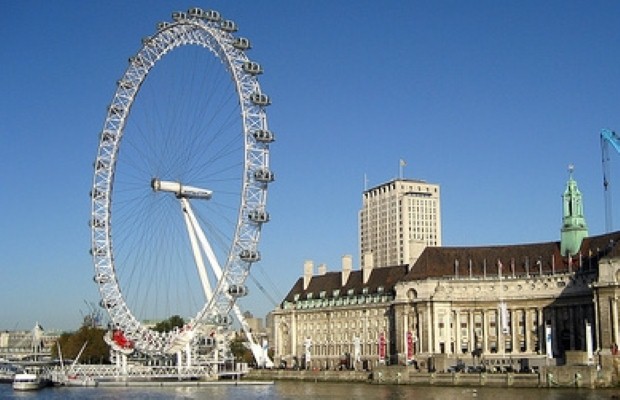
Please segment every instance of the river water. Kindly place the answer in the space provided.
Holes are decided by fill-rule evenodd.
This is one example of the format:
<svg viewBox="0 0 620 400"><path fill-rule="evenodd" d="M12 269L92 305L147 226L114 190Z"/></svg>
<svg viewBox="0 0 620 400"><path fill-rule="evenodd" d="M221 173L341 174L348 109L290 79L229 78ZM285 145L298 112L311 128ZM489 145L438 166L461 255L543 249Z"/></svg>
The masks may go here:
<svg viewBox="0 0 620 400"><path fill-rule="evenodd" d="M250 399L283 400L362 399L394 400L401 399L430 400L588 400L605 400L620 399L620 389L552 389L508 388L428 387L397 385L374 385L362 383L338 383L277 381L272 385L247 385L233 386L215 385L199 387L104 387L89 388L67 387L46 388L35 392L15 392L10 384L0 384L0 399L91 400L114 400L118 399L157 400L177 399L188 400L200 399L211 400L246 400Z"/></svg>

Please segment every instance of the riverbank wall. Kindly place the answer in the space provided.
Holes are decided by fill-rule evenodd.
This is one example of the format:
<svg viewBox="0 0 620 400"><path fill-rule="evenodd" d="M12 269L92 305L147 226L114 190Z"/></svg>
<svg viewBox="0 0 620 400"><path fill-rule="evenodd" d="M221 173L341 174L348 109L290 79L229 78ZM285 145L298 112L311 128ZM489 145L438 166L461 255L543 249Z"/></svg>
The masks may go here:
<svg viewBox="0 0 620 400"><path fill-rule="evenodd" d="M565 366L544 368L534 373L501 373L427 372L421 372L414 367L396 366L380 366L371 371L288 370L251 370L245 378L253 380L295 380L317 382L366 382L372 384L397 384L429 386L469 386L520 387L529 388L538 387L551 388L555 387L596 388L610 387L615 385L610 374L604 373L592 366Z"/></svg>

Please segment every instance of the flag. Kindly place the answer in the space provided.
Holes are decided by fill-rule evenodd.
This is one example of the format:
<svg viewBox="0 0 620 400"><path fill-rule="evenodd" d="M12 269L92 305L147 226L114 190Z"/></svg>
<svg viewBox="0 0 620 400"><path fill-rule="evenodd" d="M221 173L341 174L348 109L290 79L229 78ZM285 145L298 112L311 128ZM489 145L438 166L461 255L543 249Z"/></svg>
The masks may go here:
<svg viewBox="0 0 620 400"><path fill-rule="evenodd" d="M402 159L400 159L400 166L403 167L407 165L406 161Z"/></svg>
<svg viewBox="0 0 620 400"><path fill-rule="evenodd" d="M384 362L386 357L386 340L384 332L381 332L379 338L379 352L379 358L380 362Z"/></svg>
<svg viewBox="0 0 620 400"><path fill-rule="evenodd" d="M593 360L593 348L592 333L591 324L587 321L585 322L586 328L586 350L588 358L588 363L590 364Z"/></svg>
<svg viewBox="0 0 620 400"><path fill-rule="evenodd" d="M355 362L360 362L361 360L361 339L357 336L353 338Z"/></svg>
<svg viewBox="0 0 620 400"><path fill-rule="evenodd" d="M546 346L546 350L547 358L553 359L552 338L552 332L550 324L545 326Z"/></svg>
<svg viewBox="0 0 620 400"><path fill-rule="evenodd" d="M502 301L500 304L500 313L501 321L502 333L505 334L509 334L510 330L508 322L508 311L506 303Z"/></svg>
<svg viewBox="0 0 620 400"><path fill-rule="evenodd" d="M412 331L407 331L406 337L407 341L407 361L409 361L413 359L413 347L414 345L413 340L413 336L411 332Z"/></svg>

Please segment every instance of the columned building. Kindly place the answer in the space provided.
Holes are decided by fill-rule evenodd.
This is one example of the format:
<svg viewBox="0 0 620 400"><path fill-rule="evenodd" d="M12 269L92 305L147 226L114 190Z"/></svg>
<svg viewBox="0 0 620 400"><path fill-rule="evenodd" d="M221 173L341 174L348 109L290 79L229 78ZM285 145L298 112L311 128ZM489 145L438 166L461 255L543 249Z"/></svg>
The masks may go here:
<svg viewBox="0 0 620 400"><path fill-rule="evenodd" d="M588 236L580 194L571 172L563 198L560 241L499 246L465 247L426 246L414 262L373 267L374 258L366 258L367 263L353 271L351 256L344 257L341 271L329 273L323 264L315 274L312 262L305 263L304 273L274 313L275 361L307 368L336 368L343 364L356 368L371 367L382 363L415 364L421 369L444 370L460 361L466 364L483 364L492 369L518 369L557 364L578 353L581 363L611 367L620 342L620 231L598 236Z"/></svg>
<svg viewBox="0 0 620 400"><path fill-rule="evenodd" d="M413 264L425 246L441 246L441 226L440 193L439 185L419 180L401 179L396 179L364 191L362 208L359 213L359 238L361 267L371 262L374 266L381 267L391 265Z"/></svg>
<svg viewBox="0 0 620 400"><path fill-rule="evenodd" d="M374 269L370 267L354 271L352 267L352 257L347 255L342 258L342 270L337 272L327 272L324 265L319 266L318 273L315 274L313 262L307 261L304 265L304 275L295 285L284 300L280 308L272 312L274 337L272 344L275 350L274 360L276 364L283 362L289 367L330 369L347 368L371 368L381 363L389 362L389 355L396 351L395 344L391 339L396 325L392 308L395 297L395 285L408 273L407 265Z"/></svg>

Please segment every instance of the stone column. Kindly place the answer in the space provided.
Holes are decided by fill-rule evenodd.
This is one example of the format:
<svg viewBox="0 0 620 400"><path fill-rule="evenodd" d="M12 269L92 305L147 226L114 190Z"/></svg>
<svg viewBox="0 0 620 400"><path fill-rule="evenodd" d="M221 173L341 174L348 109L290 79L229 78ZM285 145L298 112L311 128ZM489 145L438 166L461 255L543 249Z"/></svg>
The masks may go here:
<svg viewBox="0 0 620 400"><path fill-rule="evenodd" d="M428 347L426 343L425 333L424 328L424 321L425 323L423 312L416 308L416 324L417 328L416 332L417 340L416 352L425 353L423 352L428 352Z"/></svg>
<svg viewBox="0 0 620 400"><path fill-rule="evenodd" d="M457 354L461 354L461 344L462 340L461 335L461 327L460 316L461 310L457 308L456 313L455 321L456 329L456 334L455 353Z"/></svg>
<svg viewBox="0 0 620 400"><path fill-rule="evenodd" d="M617 346L620 342L618 331L618 300L614 293L614 297L611 300L612 314L611 312L612 317L612 321L611 326L613 331L612 333L613 341Z"/></svg>
<svg viewBox="0 0 620 400"><path fill-rule="evenodd" d="M510 314L510 318L511 326L510 324L511 342L511 352L514 354L518 352L520 346L520 342L518 336L518 330L519 312L516 308L515 309L509 310Z"/></svg>
<svg viewBox="0 0 620 400"><path fill-rule="evenodd" d="M592 321L594 328L593 330L595 338L594 339L594 352L601 352L602 337L601 316L599 312L599 307L598 300L599 302L598 290L595 289L593 299L593 312Z"/></svg>
<svg viewBox="0 0 620 400"><path fill-rule="evenodd" d="M539 354L544 354L545 348L545 326L546 322L544 316L544 312L542 307L537 307L537 334L539 350Z"/></svg>
<svg viewBox="0 0 620 400"><path fill-rule="evenodd" d="M503 330L503 318L502 313L500 308L498 308L496 321L497 333L497 350L498 354L504 355L506 354L505 343L505 336Z"/></svg>
<svg viewBox="0 0 620 400"><path fill-rule="evenodd" d="M403 322L402 326L403 326L402 334L401 338L402 344L402 349L403 357L405 364L407 363L408 359L407 360L408 354L407 356L408 346L407 337L407 333L409 329L409 313L407 312L407 308L405 308L404 307L402 316Z"/></svg>
<svg viewBox="0 0 620 400"><path fill-rule="evenodd" d="M483 353L488 354L489 350L488 346L488 342L490 331L489 324L489 320L488 316L489 312L490 311L482 309L483 329L483 348L482 346Z"/></svg>
<svg viewBox="0 0 620 400"><path fill-rule="evenodd" d="M298 356L300 356L297 351L297 313L293 313L291 317L291 321L290 332L289 332L291 339L290 345L291 357Z"/></svg>
<svg viewBox="0 0 620 400"><path fill-rule="evenodd" d="M474 310L470 308L469 313L469 325L468 329L469 333L468 342L468 352L470 353L474 350L475 342L475 331Z"/></svg>
<svg viewBox="0 0 620 400"><path fill-rule="evenodd" d="M435 343L433 339L433 320L434 322L431 306L431 302L427 302L427 330L428 350L430 354L432 354L436 353L436 349Z"/></svg>
<svg viewBox="0 0 620 400"><path fill-rule="evenodd" d="M532 342L531 338L532 320L532 312L534 311L528 308L524 309L525 314L524 325L525 323L524 330L525 352L528 353L532 353Z"/></svg>

